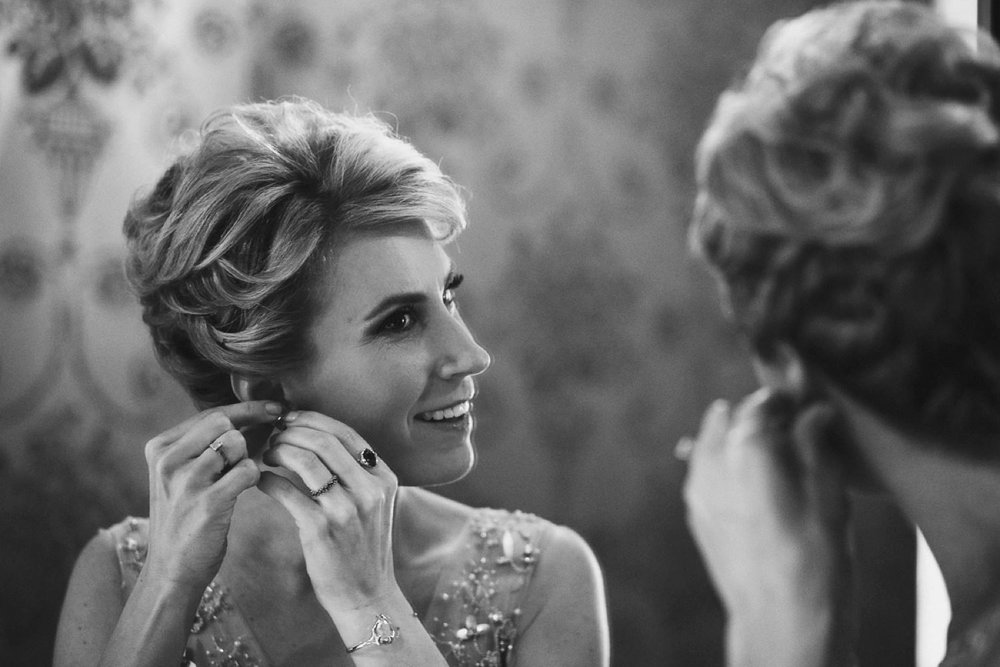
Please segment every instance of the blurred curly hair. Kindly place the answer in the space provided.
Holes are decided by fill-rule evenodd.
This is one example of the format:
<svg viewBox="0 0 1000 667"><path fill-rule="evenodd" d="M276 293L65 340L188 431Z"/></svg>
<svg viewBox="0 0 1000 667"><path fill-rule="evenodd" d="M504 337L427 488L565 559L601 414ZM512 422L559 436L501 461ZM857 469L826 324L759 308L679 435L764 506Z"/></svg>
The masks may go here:
<svg viewBox="0 0 1000 667"><path fill-rule="evenodd" d="M760 355L767 358L781 340L793 346L809 365L902 429L941 436L961 436L975 444L1000 433L1000 134L1000 56L990 36L947 26L930 8L907 1L867 1L835 4L774 25L763 39L756 59L743 79L722 95L697 151L698 197L690 233L691 245L717 272L730 313ZM995 445L969 444L969 449L996 456Z"/></svg>
<svg viewBox="0 0 1000 667"><path fill-rule="evenodd" d="M465 205L458 188L437 166L375 117L337 114L305 99L239 105L213 114L202 126L198 146L171 165L150 193L134 200L123 222L128 251L126 274L140 301L158 358L201 408L234 402L230 373L270 376L305 368L313 357L308 328L319 314L328 294L323 280L344 242L356 235L399 232L401 226L423 225L437 241L447 242L466 226Z"/></svg>

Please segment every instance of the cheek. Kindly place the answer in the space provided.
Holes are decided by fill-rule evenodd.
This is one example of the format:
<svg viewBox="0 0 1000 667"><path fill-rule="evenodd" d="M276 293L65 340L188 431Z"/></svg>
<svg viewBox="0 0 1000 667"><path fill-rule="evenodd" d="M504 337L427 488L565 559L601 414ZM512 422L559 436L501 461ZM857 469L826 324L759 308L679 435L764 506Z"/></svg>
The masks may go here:
<svg viewBox="0 0 1000 667"><path fill-rule="evenodd" d="M405 423L421 395L425 382L410 359L390 363L385 359L382 363L346 368L342 367L335 372L326 373L299 392L300 401L296 407L317 411L347 424L366 437L398 430Z"/></svg>

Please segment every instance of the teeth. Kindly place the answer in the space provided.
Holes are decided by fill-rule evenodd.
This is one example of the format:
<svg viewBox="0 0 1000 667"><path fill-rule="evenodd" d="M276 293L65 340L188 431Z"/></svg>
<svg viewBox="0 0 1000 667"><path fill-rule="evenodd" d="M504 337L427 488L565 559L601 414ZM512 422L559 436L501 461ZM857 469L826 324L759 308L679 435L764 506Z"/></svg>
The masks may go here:
<svg viewBox="0 0 1000 667"><path fill-rule="evenodd" d="M447 419L452 419L458 417L463 416L469 412L472 404L468 401L464 401L460 403L442 410L438 410L419 414L418 418L427 421L441 421Z"/></svg>

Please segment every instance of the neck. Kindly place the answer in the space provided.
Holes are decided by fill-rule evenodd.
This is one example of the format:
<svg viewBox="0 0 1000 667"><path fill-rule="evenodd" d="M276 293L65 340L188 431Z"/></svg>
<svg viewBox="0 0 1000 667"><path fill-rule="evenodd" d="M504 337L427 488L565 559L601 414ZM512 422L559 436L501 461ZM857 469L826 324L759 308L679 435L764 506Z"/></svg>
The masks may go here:
<svg viewBox="0 0 1000 667"><path fill-rule="evenodd" d="M995 592L1000 581L1000 514L1000 466L983 462L968 461L948 453L948 442L918 442L894 429L860 406L852 405L844 412L864 463L905 514L922 532L941 570L952 606L951 636L960 635L985 610L997 602Z"/></svg>
<svg viewBox="0 0 1000 667"><path fill-rule="evenodd" d="M240 561L255 563L274 573L281 572L291 578L300 579L303 585L309 582L297 527L288 512L276 501L253 487L239 496L233 516L229 537L229 552L241 556ZM393 532L393 545L394 561L398 567L412 562L427 551L428 539L434 534L424 526L420 491L401 486L397 495Z"/></svg>

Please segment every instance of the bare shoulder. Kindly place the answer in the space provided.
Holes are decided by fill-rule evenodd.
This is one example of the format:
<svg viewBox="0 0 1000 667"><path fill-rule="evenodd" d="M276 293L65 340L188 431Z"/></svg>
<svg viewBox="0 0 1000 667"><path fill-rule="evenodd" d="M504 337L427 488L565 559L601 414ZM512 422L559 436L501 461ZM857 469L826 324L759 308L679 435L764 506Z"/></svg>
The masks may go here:
<svg viewBox="0 0 1000 667"><path fill-rule="evenodd" d="M543 600L548 599L554 594L567 591L567 587L575 588L579 592L588 595L603 594L603 576L597 558L589 545L581 535L571 528L546 522L546 535L536 569L532 597L538 597Z"/></svg>
<svg viewBox="0 0 1000 667"><path fill-rule="evenodd" d="M81 551L76 561L70 582L71 591L74 584L78 583L89 588L107 588L114 591L117 598L121 580L121 573L114 536L108 531L102 530L92 537Z"/></svg>
<svg viewBox="0 0 1000 667"><path fill-rule="evenodd" d="M520 641L519 652L524 664L545 664L553 667L572 666L606 667L610 662L610 644L604 581L601 569L593 550L579 533L569 527L549 524L530 589L523 603L524 626Z"/></svg>
<svg viewBox="0 0 1000 667"><path fill-rule="evenodd" d="M71 575L60 616L55 645L54 665L96 664L100 649L111 634L123 607L121 595L121 575L114 538L109 531L99 531L85 546L78 557ZM99 651L91 656L91 651Z"/></svg>

